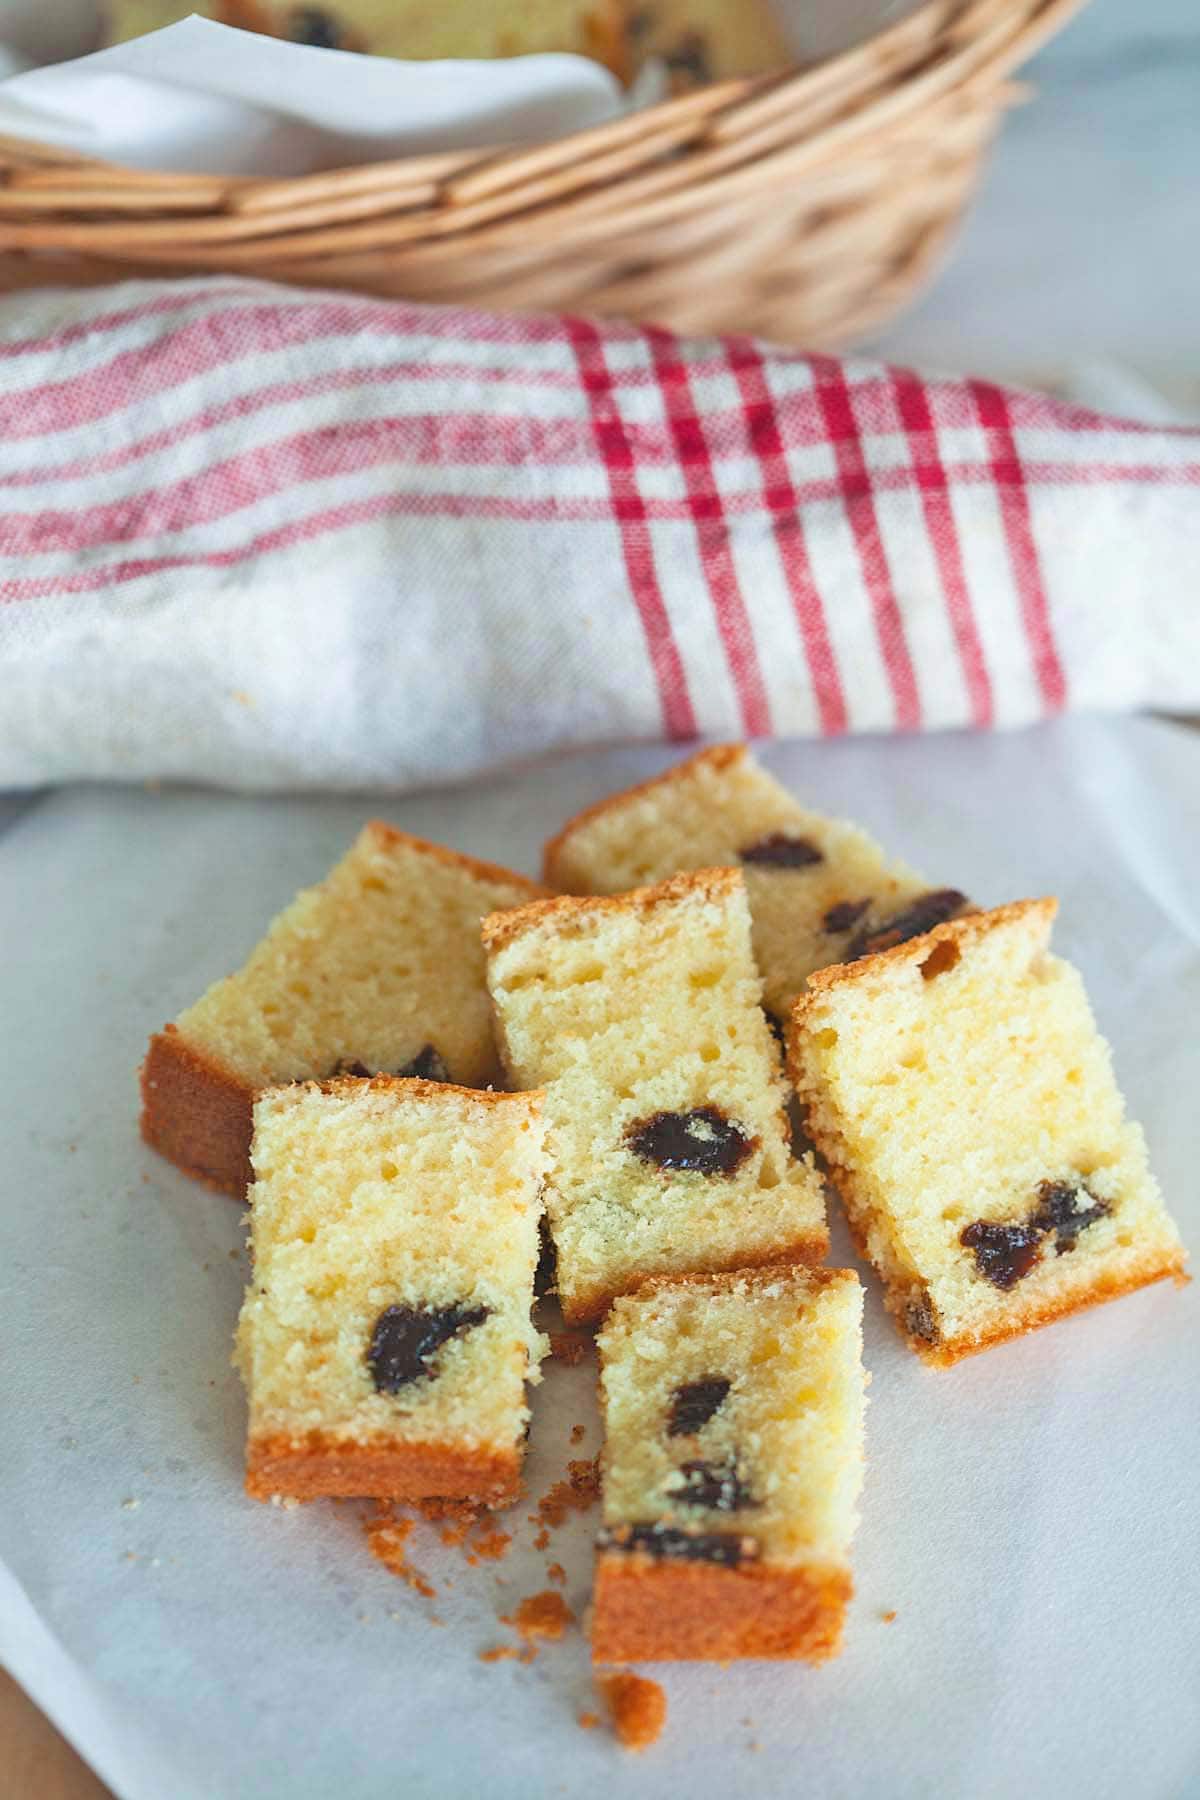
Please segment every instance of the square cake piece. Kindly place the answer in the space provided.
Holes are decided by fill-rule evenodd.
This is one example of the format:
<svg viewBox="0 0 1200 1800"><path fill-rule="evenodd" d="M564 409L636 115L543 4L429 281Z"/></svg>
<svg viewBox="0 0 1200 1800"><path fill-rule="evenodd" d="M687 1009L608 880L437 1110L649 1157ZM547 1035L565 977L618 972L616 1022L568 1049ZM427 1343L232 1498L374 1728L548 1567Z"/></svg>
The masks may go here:
<svg viewBox="0 0 1200 1800"><path fill-rule="evenodd" d="M1044 899L1018 902L941 925L924 937L853 964L819 971L795 1006L789 1036L789 1064L813 1140L826 1158L858 1241L884 1281L887 1303L912 1347L931 1363L945 1365L1000 1341L1182 1270L1184 1251L1149 1169L1143 1131L1126 1120L1107 1045L1097 1031L1079 973L1048 950L1057 902Z"/></svg>
<svg viewBox="0 0 1200 1800"><path fill-rule="evenodd" d="M521 904L546 891L523 877L373 822L366 826L350 851L321 884L302 892L274 922L239 973L226 977L152 1039L142 1071L142 1134L149 1144L187 1172L240 1197L248 1186L252 1104L257 1091L289 1080L384 1072L483 1086L499 1077L478 923L489 910Z"/></svg>
<svg viewBox="0 0 1200 1800"><path fill-rule="evenodd" d="M742 866L753 924L753 945L764 986L764 1005L782 1023L811 971L921 932L964 909L968 901L955 889L934 889L918 875L886 855L858 826L807 810L755 761L747 747L736 743L705 750L650 781L608 798L575 817L544 848L546 882L565 893L614 894L688 869L725 864Z"/></svg>
<svg viewBox="0 0 1200 1800"><path fill-rule="evenodd" d="M245 1485L253 1497L371 1496L410 1500L436 1495L502 1504L516 1497L527 1419L525 1381L536 1380L545 1344L530 1322L545 1158L540 1096L487 1093L436 1083L382 1077L298 1084L266 1093L255 1103L250 1224L253 1271L238 1324L236 1356L250 1400Z"/></svg>
<svg viewBox="0 0 1200 1800"><path fill-rule="evenodd" d="M603 1511L595 1585L592 1649L596 1661L770 1657L824 1661L840 1648L844 1611L852 1590L849 1557L863 1466L862 1288L852 1270L755 1270L653 1283L615 1303L599 1335L604 1420Z"/></svg>
<svg viewBox="0 0 1200 1800"><path fill-rule="evenodd" d="M727 869L701 871L616 898L559 898L487 918L483 928L500 1045L515 1086L545 1088L549 1173L545 1205L557 1252L559 1296L568 1321L599 1317L613 1297L649 1276L821 1259L827 1250L823 1189L811 1159L793 1160L785 1111L786 1088L760 1000L741 874Z"/></svg>

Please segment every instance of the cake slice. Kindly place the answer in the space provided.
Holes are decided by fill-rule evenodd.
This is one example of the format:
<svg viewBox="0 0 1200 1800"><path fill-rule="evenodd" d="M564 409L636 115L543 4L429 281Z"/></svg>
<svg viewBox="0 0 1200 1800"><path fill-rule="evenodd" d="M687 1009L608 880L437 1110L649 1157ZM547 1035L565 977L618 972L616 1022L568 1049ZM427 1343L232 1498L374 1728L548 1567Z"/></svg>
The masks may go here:
<svg viewBox="0 0 1200 1800"><path fill-rule="evenodd" d="M791 1269L656 1281L615 1303L599 1335L604 1422L603 1513L595 1586L592 1649L596 1661L799 1657L817 1663L837 1653L851 1584L849 1555L861 1482L865 1377L861 1357L862 1289L853 1271Z"/></svg>
<svg viewBox="0 0 1200 1800"><path fill-rule="evenodd" d="M492 1094L436 1083L382 1077L299 1084L265 1093L255 1104L250 1224L253 1271L238 1324L236 1354L250 1401L245 1486L255 1498L342 1495L414 1500L434 1495L502 1504L516 1497L527 1420L525 1380L535 1379L545 1343L530 1323L545 1154L539 1095Z"/></svg>
<svg viewBox="0 0 1200 1800"><path fill-rule="evenodd" d="M222 979L152 1040L142 1072L142 1134L147 1142L184 1170L241 1197L250 1178L251 1109L256 1092L290 1080L382 1071L482 1086L499 1077L479 937L479 920L492 909L520 904L545 891L525 878L373 822L323 882L301 893L275 921L238 974Z"/></svg>
<svg viewBox="0 0 1200 1800"><path fill-rule="evenodd" d="M514 1086L545 1089L549 1172L545 1206L556 1248L559 1298L570 1322L598 1317L612 1299L649 1276L823 1258L827 1247L823 1191L811 1159L793 1160L784 1110L786 1090L764 1014L750 946L749 916L739 870L703 870L616 898L559 898L489 917L482 924L500 1043Z"/></svg>
<svg viewBox="0 0 1200 1800"><path fill-rule="evenodd" d="M1045 899L1020 902L947 923L898 948L816 974L792 1011L788 1061L812 1138L827 1161L861 1247L882 1276L888 1305L915 1351L942 1366L1066 1314L1182 1271L1185 1253L1148 1166L1144 1134L1125 1119L1106 1044L1097 1031L1079 973L1048 950L1057 902Z"/></svg>
<svg viewBox="0 0 1200 1800"><path fill-rule="evenodd" d="M719 864L742 866L753 923L754 950L763 980L765 1006L780 1023L813 969L865 954L885 940L897 942L958 913L968 902L956 889L936 889L902 864L888 859L870 837L855 825L806 810L756 762L745 745L733 744L705 750L650 781L605 799L572 819L544 848L546 882L562 892L610 894L662 879L678 871Z"/></svg>

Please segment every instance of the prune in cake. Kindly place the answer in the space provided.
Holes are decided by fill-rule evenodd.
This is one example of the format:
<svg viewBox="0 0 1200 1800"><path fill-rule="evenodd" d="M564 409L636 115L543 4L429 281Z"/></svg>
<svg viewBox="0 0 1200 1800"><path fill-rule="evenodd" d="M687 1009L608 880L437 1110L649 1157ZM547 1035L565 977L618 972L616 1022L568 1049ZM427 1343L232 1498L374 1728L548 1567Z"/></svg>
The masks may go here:
<svg viewBox="0 0 1200 1800"><path fill-rule="evenodd" d="M182 1168L239 1197L248 1184L252 1104L257 1093L290 1080L385 1072L483 1087L499 1078L478 924L489 910L523 903L545 891L520 876L372 822L322 883L301 893L277 919L239 972L218 982L152 1040L142 1072L142 1132L147 1142Z"/></svg>
<svg viewBox="0 0 1200 1800"><path fill-rule="evenodd" d="M788 1063L814 1142L827 1161L856 1237L884 1280L887 1302L912 1347L931 1363L945 1364L1074 1311L1181 1272L1185 1253L1148 1165L1144 1134L1129 1120L1078 972L1049 950L1056 901L1028 900L943 923L922 935L815 975L792 1012Z"/></svg>
<svg viewBox="0 0 1200 1800"><path fill-rule="evenodd" d="M449 1085L381 1076L289 1085L264 1094L256 1103L250 1217L254 1270L238 1325L237 1356L249 1398L246 1489L255 1497L369 1496L413 1500L433 1496L498 1504L515 1497L528 1419L525 1383L536 1378L545 1343L531 1324L545 1151L539 1096L478 1092Z"/></svg>
<svg viewBox="0 0 1200 1800"><path fill-rule="evenodd" d="M556 1247L559 1298L569 1323L600 1317L610 1300L649 1276L763 1263L820 1261L827 1247L823 1190L811 1160L791 1156L783 1075L760 1000L741 871L722 869L695 872L618 898L562 898L491 916L483 926L498 1033L512 1085L544 1089L549 1163L545 1207Z"/></svg>
<svg viewBox="0 0 1200 1800"><path fill-rule="evenodd" d="M545 880L569 894L615 894L687 870L716 865L741 866L752 919L754 952L764 983L764 1005L782 1018L814 969L844 960L861 934L895 926L896 917L930 897L930 883L884 853L858 826L808 810L757 763L745 745L723 745L697 754L648 782L605 799L568 822L544 849Z"/></svg>
<svg viewBox="0 0 1200 1800"><path fill-rule="evenodd" d="M851 1586L849 1555L861 1479L864 1384L861 1350L862 1289L852 1271L795 1268L658 1280L615 1302L598 1336L606 1443L603 1455L603 1525L599 1535L592 1635L594 1660L729 1659L737 1657L799 1657L818 1663L837 1652ZM686 1434L677 1430L681 1407L694 1404Z"/></svg>

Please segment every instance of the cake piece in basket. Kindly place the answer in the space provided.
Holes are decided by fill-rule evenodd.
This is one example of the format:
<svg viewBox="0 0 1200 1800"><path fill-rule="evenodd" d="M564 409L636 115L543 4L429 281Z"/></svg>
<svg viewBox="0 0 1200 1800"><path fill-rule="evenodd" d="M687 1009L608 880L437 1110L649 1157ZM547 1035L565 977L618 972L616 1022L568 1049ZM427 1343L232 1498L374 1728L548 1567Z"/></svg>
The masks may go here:
<svg viewBox="0 0 1200 1800"><path fill-rule="evenodd" d="M701 752L650 781L605 799L570 821L545 847L545 878L550 885L564 892L610 894L664 878L677 871L722 863L742 866L753 923L754 950L764 982L764 1004L780 1022L813 969L861 955L881 944L920 933L968 905L965 896L954 889L937 889L884 853L858 826L806 810L756 762L745 745L723 745Z"/></svg>
<svg viewBox="0 0 1200 1800"><path fill-rule="evenodd" d="M252 1103L257 1092L288 1080L383 1072L483 1086L499 1077L479 936L479 919L497 907L516 906L545 891L516 873L468 858L377 822L367 825L347 855L320 884L301 893L275 921L240 971L218 982L152 1040L142 1071L142 1133L148 1143L188 1172L240 1197L248 1184Z"/></svg>
<svg viewBox="0 0 1200 1800"><path fill-rule="evenodd" d="M545 1088L549 1171L545 1205L557 1252L558 1288L565 1315L575 1321L600 1316L612 1298L650 1275L822 1259L827 1247L822 1186L810 1159L792 1159L784 1110L786 1091L764 1013L750 946L749 917L739 870L697 871L618 898L559 898L490 916L482 926L501 1049L515 1086Z"/></svg>
<svg viewBox="0 0 1200 1800"><path fill-rule="evenodd" d="M851 1270L755 1270L653 1283L615 1303L599 1335L604 1422L603 1507L592 1632L593 1657L599 1661L797 1657L819 1663L838 1651L851 1584L849 1553L862 1474L863 1368L861 1358L862 1288Z"/></svg>
<svg viewBox="0 0 1200 1800"><path fill-rule="evenodd" d="M487 1093L437 1083L381 1077L293 1085L264 1094L255 1105L250 1223L254 1268L238 1326L237 1355L249 1398L246 1485L255 1498L333 1495L418 1499L436 1495L501 1504L516 1497L528 1412L524 1392L546 1346L530 1322L545 1158L539 1096Z"/></svg>
<svg viewBox="0 0 1200 1800"><path fill-rule="evenodd" d="M887 1303L914 1349L932 1363L945 1364L1066 1314L1182 1271L1184 1252L1150 1171L1142 1129L1126 1120L1107 1045L1098 1034L1079 973L1048 950L1056 901L1027 900L950 922L898 948L816 974L795 1006L789 1031L789 1068L807 1115L807 1129L829 1164L857 1238L884 1280Z"/></svg>

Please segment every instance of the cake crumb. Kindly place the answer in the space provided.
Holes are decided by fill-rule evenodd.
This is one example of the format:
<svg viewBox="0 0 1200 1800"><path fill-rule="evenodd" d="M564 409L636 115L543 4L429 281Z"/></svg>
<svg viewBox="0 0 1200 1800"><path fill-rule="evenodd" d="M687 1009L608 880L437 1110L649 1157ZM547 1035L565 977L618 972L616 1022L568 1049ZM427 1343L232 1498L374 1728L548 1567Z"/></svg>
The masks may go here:
<svg viewBox="0 0 1200 1800"><path fill-rule="evenodd" d="M564 1566L558 1562L551 1562L546 1569L546 1575L549 1580L559 1586L564 1585L566 1580L566 1572Z"/></svg>
<svg viewBox="0 0 1200 1800"><path fill-rule="evenodd" d="M521 1599L514 1614L502 1616L501 1622L513 1628L529 1643L536 1639L560 1641L567 1626L574 1622L574 1615L560 1594L550 1588Z"/></svg>
<svg viewBox="0 0 1200 1800"><path fill-rule="evenodd" d="M479 1652L479 1660L484 1663L494 1663L503 1660L516 1658L517 1652L513 1646L501 1645Z"/></svg>
<svg viewBox="0 0 1200 1800"><path fill-rule="evenodd" d="M611 1712L615 1731L622 1747L639 1752L657 1741L665 1724L667 1709L665 1692L658 1683L629 1672L621 1672L603 1680L600 1685Z"/></svg>
<svg viewBox="0 0 1200 1800"><path fill-rule="evenodd" d="M567 1464L567 1479L555 1483L541 1499L534 1514L529 1515L530 1521L541 1525L543 1530L559 1528L572 1511L587 1511L598 1498L600 1490L599 1458L589 1459L572 1459ZM535 1539L535 1548L545 1548L544 1544Z"/></svg>
<svg viewBox="0 0 1200 1800"><path fill-rule="evenodd" d="M550 1352L553 1359L567 1366L577 1366L583 1359L587 1352L589 1341L587 1337L567 1332L558 1333L552 1332L549 1334Z"/></svg>
<svg viewBox="0 0 1200 1800"><path fill-rule="evenodd" d="M141 1502L139 1498L134 1496L130 1496L121 1501L121 1506L123 1510L132 1511L139 1509Z"/></svg>
<svg viewBox="0 0 1200 1800"><path fill-rule="evenodd" d="M544 1525L538 1532L533 1540L535 1550L542 1551L549 1547L550 1539L550 1532Z"/></svg>
<svg viewBox="0 0 1200 1800"><path fill-rule="evenodd" d="M424 1597L435 1598L437 1590L421 1573L407 1562L406 1544L414 1525L414 1519L397 1516L388 1503L382 1501L374 1515L364 1519L364 1529L371 1552L387 1569Z"/></svg>
<svg viewBox="0 0 1200 1800"><path fill-rule="evenodd" d="M577 1723L582 1728L586 1730L596 1729L601 1724L600 1715L592 1711L584 1711L578 1715Z"/></svg>
<svg viewBox="0 0 1200 1800"><path fill-rule="evenodd" d="M570 1441L573 1445L577 1445L582 1442L586 1434L586 1427L581 1423L576 1423L572 1428L570 1435Z"/></svg>
<svg viewBox="0 0 1200 1800"><path fill-rule="evenodd" d="M417 1511L426 1522L441 1525L439 1534L442 1544L450 1548L464 1548L466 1561L473 1567L483 1560L496 1560L505 1555L511 1543L511 1535L499 1529L490 1510L467 1501L428 1499L417 1502Z"/></svg>
<svg viewBox="0 0 1200 1800"><path fill-rule="evenodd" d="M893 1623L897 1617L897 1611L893 1609L881 1613L881 1622L888 1624Z"/></svg>

